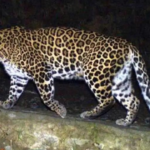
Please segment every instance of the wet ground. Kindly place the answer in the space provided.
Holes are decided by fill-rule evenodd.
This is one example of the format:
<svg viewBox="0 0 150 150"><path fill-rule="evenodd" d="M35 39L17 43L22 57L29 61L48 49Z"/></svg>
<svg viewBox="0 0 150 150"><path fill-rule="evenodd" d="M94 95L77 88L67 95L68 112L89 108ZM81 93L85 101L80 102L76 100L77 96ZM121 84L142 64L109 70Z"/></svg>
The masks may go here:
<svg viewBox="0 0 150 150"><path fill-rule="evenodd" d="M55 95L55 99L59 100L60 102L64 104L67 109L68 113L72 116L78 116L84 111L89 110L95 106L96 106L97 102L94 96L87 86L84 82L85 81L68 81L56 80L55 83L55 90L56 88ZM47 111L47 113L50 113L48 109L42 102L34 84L32 81L30 81L22 95L16 104L17 108L22 109L28 109L34 111L43 111L43 112ZM134 80L133 83L135 88L135 92L138 98L140 99L141 103L139 111L136 119L135 124L146 125L150 126L149 125L149 120L146 120L147 117L150 117L150 114L147 108L137 84L136 80ZM115 120L126 116L126 111L116 100L116 103L109 111L98 118L96 119L100 120L104 120L115 121ZM1 70L0 68L0 100L4 100L7 98L9 89L9 85L10 81L9 77L2 68Z"/></svg>

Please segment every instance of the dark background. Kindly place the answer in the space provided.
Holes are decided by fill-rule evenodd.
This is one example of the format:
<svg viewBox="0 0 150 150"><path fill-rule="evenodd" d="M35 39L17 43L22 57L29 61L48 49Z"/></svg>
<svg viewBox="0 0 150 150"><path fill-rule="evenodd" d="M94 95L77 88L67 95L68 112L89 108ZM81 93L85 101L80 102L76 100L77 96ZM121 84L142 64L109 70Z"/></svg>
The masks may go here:
<svg viewBox="0 0 150 150"><path fill-rule="evenodd" d="M133 0L135 1L123 0L118 1L112 0L50 0L0 0L0 29L6 28L14 26L24 26L28 28L34 28L56 26L62 26L73 27L81 29L90 30L98 32L104 34L112 36L116 36L124 38L131 42L138 48L146 62L149 75L150 75L150 12L150 0ZM88 98L93 100L93 97L87 94L89 92L86 87L84 87L82 83L75 83L71 84L66 82L56 81L56 98L58 94L58 99L70 99L71 101L76 99L81 100L77 103L79 103L83 100ZM141 95L139 90L137 90L137 95ZM70 107L77 107L75 106L67 106ZM66 94L71 95L67 97Z"/></svg>

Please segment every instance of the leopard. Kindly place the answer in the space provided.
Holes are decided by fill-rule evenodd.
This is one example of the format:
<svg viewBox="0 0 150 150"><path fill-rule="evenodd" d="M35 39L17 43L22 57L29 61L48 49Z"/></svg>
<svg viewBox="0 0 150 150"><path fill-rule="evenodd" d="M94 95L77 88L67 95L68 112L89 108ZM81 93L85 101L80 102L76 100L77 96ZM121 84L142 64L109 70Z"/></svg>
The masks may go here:
<svg viewBox="0 0 150 150"><path fill-rule="evenodd" d="M10 77L10 85L8 99L0 101L0 106L5 109L12 108L23 92L29 80L31 80L35 83L41 99L46 106L52 111L56 112L60 117L65 118L67 113L67 111L64 105L54 98L55 93L54 80L57 79L68 80L72 79L79 80L84 80L94 95L97 100L97 105L90 110L85 111L79 116L84 119L92 119L103 114L103 112L112 106L113 106L117 100L127 111L125 118L117 119L115 124L122 126L129 126L135 121L139 107L140 101L136 96L132 87L132 72L135 71L135 75L145 101L150 110L150 82L145 63L143 58L139 51L133 44L122 38L104 35L93 31L89 31L67 27L49 27L33 29L27 29L29 28L15 26L15 27L6 28L0 30L0 61L3 65L5 70Z"/></svg>

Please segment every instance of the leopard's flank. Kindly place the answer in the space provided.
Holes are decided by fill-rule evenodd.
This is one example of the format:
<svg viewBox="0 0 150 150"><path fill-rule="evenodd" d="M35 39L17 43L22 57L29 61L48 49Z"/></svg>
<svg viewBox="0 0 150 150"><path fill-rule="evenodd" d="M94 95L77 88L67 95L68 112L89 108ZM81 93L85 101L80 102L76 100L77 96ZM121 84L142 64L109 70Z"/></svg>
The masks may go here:
<svg viewBox="0 0 150 150"><path fill-rule="evenodd" d="M101 115L106 108L114 104L116 98L126 109L127 113L126 118L115 121L117 124L125 126L130 125L135 119L139 106L140 102L134 94L132 87L131 80L132 67L134 68L138 82L145 100L150 110L150 83L144 62L138 50L130 43L122 39L114 37L108 37L97 33L69 28L42 28L34 30L26 29L22 27L14 27L12 28L0 30L0 60L4 66L7 73L10 75L11 79L10 89L8 99L4 101L0 101L0 105L4 108L11 108L19 98L23 91L25 86L31 78L36 85L44 104L63 118L66 116L66 110L64 106L54 99L54 94L55 90L54 85L54 78L65 79L83 79L88 85L91 90L94 94L98 102L97 106L91 110L82 113L81 118L92 118Z"/></svg>

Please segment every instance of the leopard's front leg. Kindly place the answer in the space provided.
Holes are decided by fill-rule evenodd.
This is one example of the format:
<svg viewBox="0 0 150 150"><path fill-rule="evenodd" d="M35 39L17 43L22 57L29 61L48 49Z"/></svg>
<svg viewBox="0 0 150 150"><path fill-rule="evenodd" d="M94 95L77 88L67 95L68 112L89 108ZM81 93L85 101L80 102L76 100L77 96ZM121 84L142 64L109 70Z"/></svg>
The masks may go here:
<svg viewBox="0 0 150 150"><path fill-rule="evenodd" d="M1 105L4 109L8 109L13 107L15 103L18 99L22 93L24 89L26 84L28 83L28 79L23 77L15 76L11 76L11 79L10 86L8 99L4 101L0 101L0 107Z"/></svg>
<svg viewBox="0 0 150 150"><path fill-rule="evenodd" d="M65 107L56 100L54 100L54 91L55 93L54 86L54 80L51 73L48 71L44 71L42 72L38 73L34 75L34 81L40 94L41 98L46 106L50 108L51 110L56 112L57 114L63 118L65 118L67 112Z"/></svg>

